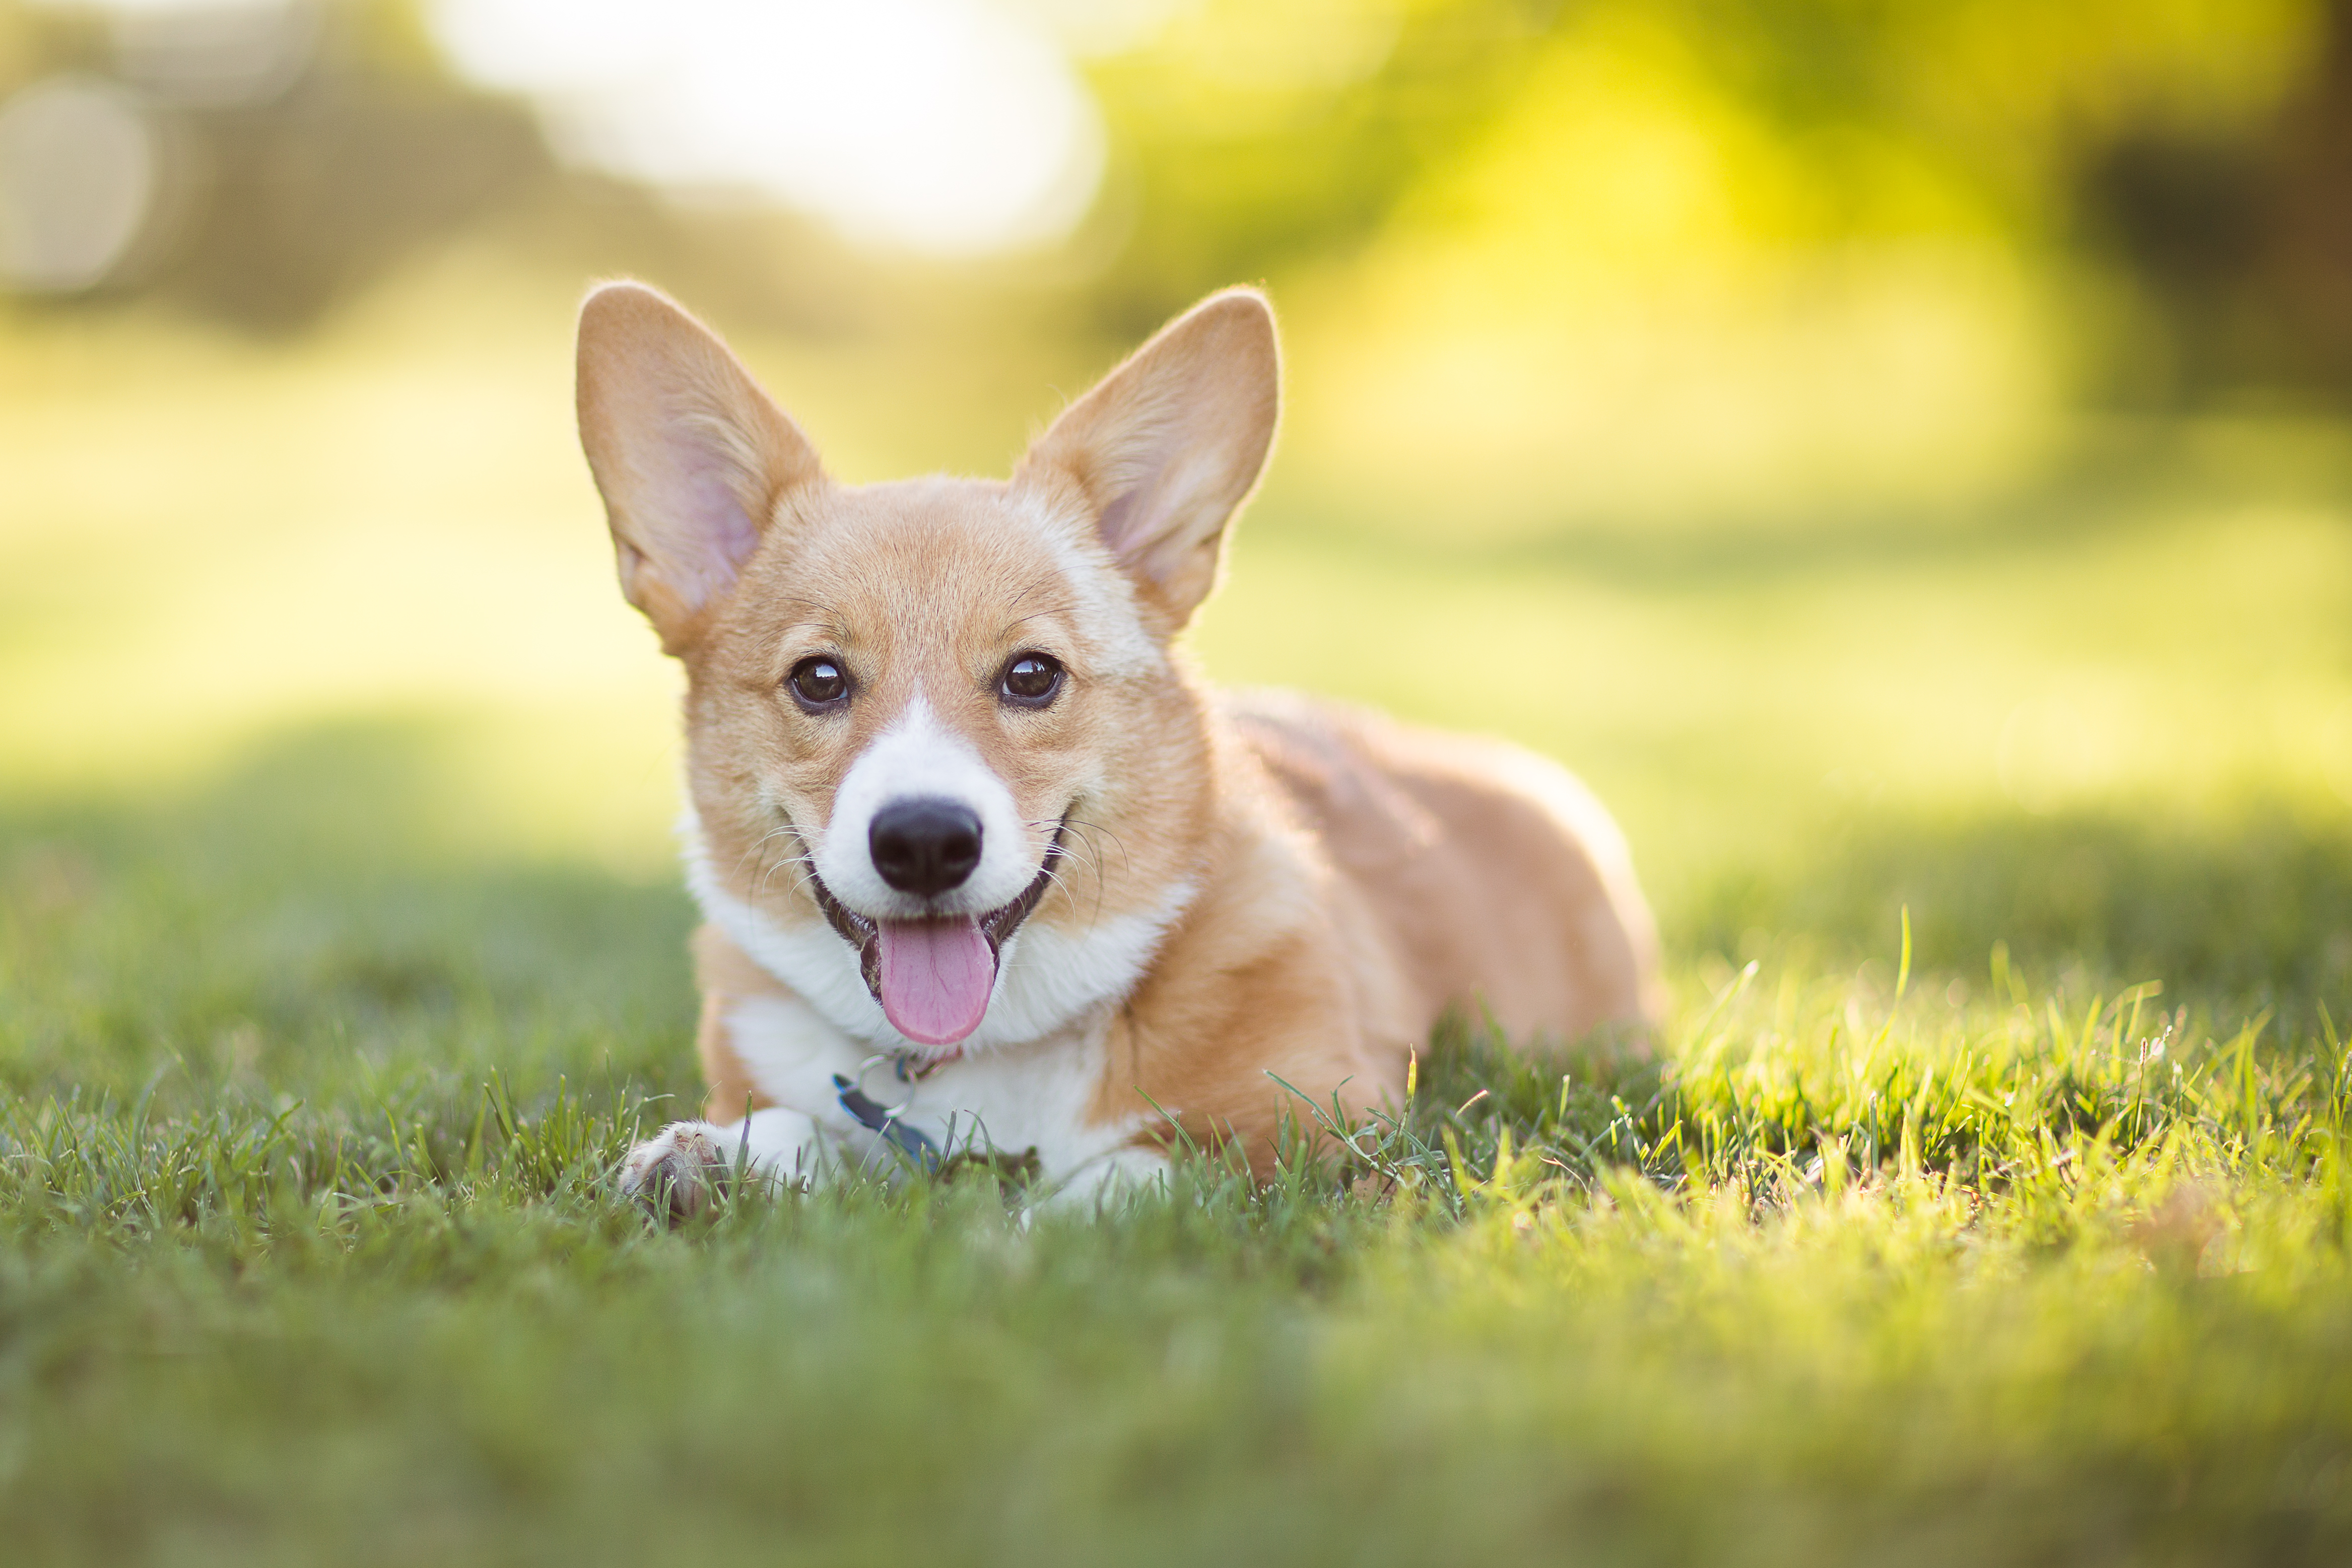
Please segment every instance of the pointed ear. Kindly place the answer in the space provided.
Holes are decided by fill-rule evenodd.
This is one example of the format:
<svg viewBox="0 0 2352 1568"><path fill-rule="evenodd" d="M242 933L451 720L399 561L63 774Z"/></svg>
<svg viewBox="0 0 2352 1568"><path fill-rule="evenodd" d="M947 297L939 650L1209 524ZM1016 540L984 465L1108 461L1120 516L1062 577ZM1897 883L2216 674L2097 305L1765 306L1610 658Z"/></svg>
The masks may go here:
<svg viewBox="0 0 2352 1568"><path fill-rule="evenodd" d="M711 332L667 298L643 284L622 282L595 288L583 305L578 330L577 402L581 440L607 512L624 594L653 622L667 652L679 653L699 636L708 611L727 596L786 491L824 481L821 465L805 437Z"/></svg>
<svg viewBox="0 0 2352 1568"><path fill-rule="evenodd" d="M1265 298L1255 289L1236 288L1215 294L1173 321L1066 412L1030 449L1016 477L1017 484L1075 489L1093 517L1101 539L1174 629L1183 624L1214 584L1225 524L1257 482L1277 421L1280 374L1274 319Z"/></svg>

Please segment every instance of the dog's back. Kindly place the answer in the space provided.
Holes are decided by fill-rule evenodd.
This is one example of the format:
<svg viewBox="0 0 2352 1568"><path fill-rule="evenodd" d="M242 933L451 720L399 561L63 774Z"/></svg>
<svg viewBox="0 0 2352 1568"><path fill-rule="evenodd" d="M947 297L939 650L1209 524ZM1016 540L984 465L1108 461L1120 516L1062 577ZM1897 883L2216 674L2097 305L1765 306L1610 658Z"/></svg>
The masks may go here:
<svg viewBox="0 0 2352 1568"><path fill-rule="evenodd" d="M1564 768L1504 742L1412 727L1366 710L1285 693L1235 694L1223 706L1235 731L1322 847L1347 895L1369 918L1352 924L1376 948L1362 958L1404 978L1412 1032L1421 1038L1449 1006L1489 1015L1516 1042L1555 1047L1581 1039L1604 1021L1656 1018L1660 1002L1655 931L1622 835L1601 804Z"/></svg>

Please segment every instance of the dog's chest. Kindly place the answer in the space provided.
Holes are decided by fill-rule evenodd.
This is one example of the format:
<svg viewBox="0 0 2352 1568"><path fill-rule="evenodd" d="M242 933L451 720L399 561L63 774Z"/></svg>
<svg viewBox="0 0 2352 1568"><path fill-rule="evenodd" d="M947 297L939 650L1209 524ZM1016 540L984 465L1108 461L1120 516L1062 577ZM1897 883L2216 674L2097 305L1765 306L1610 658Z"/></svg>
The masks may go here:
<svg viewBox="0 0 2352 1568"><path fill-rule="evenodd" d="M846 1036L797 998L764 995L735 1001L724 1016L730 1043L762 1098L808 1115L835 1143L860 1156L887 1157L885 1144L870 1123L877 1107L945 1153L973 1149L1017 1155L1034 1149L1045 1176L1059 1180L1116 1160L1142 1126L1139 1115L1097 1119L1091 1113L1103 1069L1107 1011L1043 1040L963 1054L920 1073L902 1071L898 1056Z"/></svg>

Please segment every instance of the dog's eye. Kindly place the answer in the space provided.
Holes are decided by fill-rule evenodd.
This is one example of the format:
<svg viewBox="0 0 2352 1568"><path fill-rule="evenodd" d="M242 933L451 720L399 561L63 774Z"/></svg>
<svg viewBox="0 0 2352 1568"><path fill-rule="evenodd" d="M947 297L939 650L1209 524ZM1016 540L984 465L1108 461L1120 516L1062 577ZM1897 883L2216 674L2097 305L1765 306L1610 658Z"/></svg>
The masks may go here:
<svg viewBox="0 0 2352 1568"><path fill-rule="evenodd" d="M1050 703L1059 690L1064 677L1064 666L1048 655L1032 653L1017 656L1007 665L999 684L1002 699L1020 706L1041 707Z"/></svg>
<svg viewBox="0 0 2352 1568"><path fill-rule="evenodd" d="M803 709L813 712L824 711L839 706L846 700L849 681L838 663L830 657L816 656L802 660L792 668L786 683L793 696Z"/></svg>

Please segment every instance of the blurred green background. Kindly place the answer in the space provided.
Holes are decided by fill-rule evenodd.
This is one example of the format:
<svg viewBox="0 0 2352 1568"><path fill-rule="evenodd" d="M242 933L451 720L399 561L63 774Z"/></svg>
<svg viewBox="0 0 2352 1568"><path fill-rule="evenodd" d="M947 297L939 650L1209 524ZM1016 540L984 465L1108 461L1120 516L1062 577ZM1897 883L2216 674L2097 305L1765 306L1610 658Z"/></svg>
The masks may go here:
<svg viewBox="0 0 2352 1568"><path fill-rule="evenodd" d="M1623 817L1684 965L1801 925L1884 952L1908 901L1935 961L1976 969L1993 938L2039 938L2050 959L2180 965L2210 898L2167 892L2179 931L2142 939L2153 865L2313 867L2345 839L2352 793L2352 7L2302 0L2043 5L2019 0L897 0L876 5L552 5L534 0L7 4L0 16L0 793L19 803L13 887L55 879L34 821L69 805L131 812L222 789L292 737L370 721L441 772L469 844L662 883L674 795L673 677L613 588L599 511L571 433L568 328L583 285L622 272L659 282L725 330L846 477L1004 469L1030 432L1170 311L1229 281L1264 281L1284 316L1290 402L1276 461L1194 643L1218 678L1301 685L1527 740L1579 768ZM2352 969L2352 919L2325 875L2232 991L2337 986Z"/></svg>

